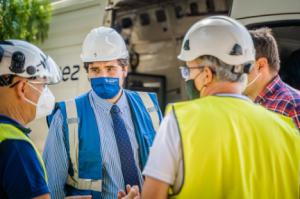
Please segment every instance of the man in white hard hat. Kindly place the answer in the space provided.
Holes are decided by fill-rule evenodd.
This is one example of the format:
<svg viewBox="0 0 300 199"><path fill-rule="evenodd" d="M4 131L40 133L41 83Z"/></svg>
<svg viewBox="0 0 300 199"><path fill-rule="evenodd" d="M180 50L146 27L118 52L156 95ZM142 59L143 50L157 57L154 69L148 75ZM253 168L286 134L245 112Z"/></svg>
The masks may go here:
<svg viewBox="0 0 300 199"><path fill-rule="evenodd" d="M169 198L221 198L236 199L245 198L249 199L264 198L299 198L300 154L300 136L291 119L268 110L254 103L242 94L247 82L247 75L255 60L255 53L251 37L246 28L233 19L223 16L212 16L199 21L193 25L185 35L179 59L185 61L187 65L181 68L184 80L188 82L198 97L191 101L172 104L172 109L163 121L155 139L149 158L143 173L146 177L142 192L142 199L167 198L169 189L173 190ZM132 198L138 192L134 187L127 198ZM125 194L120 192L119 198Z"/></svg>
<svg viewBox="0 0 300 199"><path fill-rule="evenodd" d="M46 199L50 197L47 181L47 176L43 161L39 153L32 142L28 137L31 130L25 127L30 122L34 120L45 116L51 113L54 107L55 99L52 93L47 87L48 84L58 83L61 79L61 74L56 64L50 57L46 55L37 47L27 42L18 40L6 40L0 42L0 97L1 101L0 106L0 198L3 199Z"/></svg>
<svg viewBox="0 0 300 199"><path fill-rule="evenodd" d="M108 198L115 199L119 189L124 189L126 184L142 186L143 181L141 170L145 165L154 136L161 119L161 113L155 93L137 92L126 90L122 87L128 71L128 53L124 40L114 29L106 27L100 27L92 30L86 37L83 43L81 58L84 64L92 89L87 93L68 101L59 103L55 111L48 119L50 127L44 153L44 158L49 177L49 185L52 197L58 199L72 195L92 195L92 198Z"/></svg>

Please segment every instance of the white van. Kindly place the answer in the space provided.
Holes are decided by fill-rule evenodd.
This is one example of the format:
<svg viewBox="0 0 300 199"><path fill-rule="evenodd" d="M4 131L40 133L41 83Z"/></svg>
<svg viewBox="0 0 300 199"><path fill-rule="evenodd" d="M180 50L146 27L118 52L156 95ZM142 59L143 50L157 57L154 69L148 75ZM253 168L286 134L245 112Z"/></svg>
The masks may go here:
<svg viewBox="0 0 300 199"><path fill-rule="evenodd" d="M41 48L51 55L61 68L63 75L63 82L51 87L58 101L74 97L90 89L83 65L79 58L84 37L93 28L103 25L111 26L115 28L121 33L128 45L131 55L130 61L131 71L125 86L137 90L156 91L158 95L162 109L167 103L186 99L184 88L184 83L181 79L178 68L182 63L175 58L179 52L184 34L193 23L202 18L211 15L230 15L249 27L258 27L266 25L273 27L279 44L282 60L286 59L291 53L300 47L300 25L300 5L300 0L254 0L250 1L244 0L196 0L107 0L65 0L53 2L54 11L48 39L44 42ZM40 150L42 150L48 129L44 118L31 124L32 132L32 138Z"/></svg>

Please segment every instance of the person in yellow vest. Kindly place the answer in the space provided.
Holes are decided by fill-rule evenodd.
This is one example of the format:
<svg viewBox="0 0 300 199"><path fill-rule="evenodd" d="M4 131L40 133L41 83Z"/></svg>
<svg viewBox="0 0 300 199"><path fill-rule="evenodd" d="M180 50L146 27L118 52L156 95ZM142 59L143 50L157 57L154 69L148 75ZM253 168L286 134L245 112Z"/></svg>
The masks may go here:
<svg viewBox="0 0 300 199"><path fill-rule="evenodd" d="M212 16L199 21L193 25L185 35L179 59L185 61L187 66L181 67L182 75L188 86L190 95L194 100L172 104L170 111L163 121L157 134L147 163L143 173L146 177L145 183L142 190L142 199L149 199L176 198L191 199L203 198L208 199L224 198L231 199L255 199L260 198L285 199L299 198L300 170L300 137L297 129L291 119L270 111L254 103L242 94L247 82L247 76L255 60L255 53L251 37L246 28L233 19L223 16ZM119 192L119 198L139 198L137 187L129 188L129 193L126 197L124 192Z"/></svg>
<svg viewBox="0 0 300 199"><path fill-rule="evenodd" d="M47 84L58 83L61 79L61 74L56 64L50 57L46 55L37 47L27 42L19 40L6 40L0 42L0 97L1 101L0 106L0 199L46 199L50 197L47 181L47 176L43 161L39 153L28 136L31 130L24 126L35 119L49 115L54 107L55 99L51 91L47 88Z"/></svg>

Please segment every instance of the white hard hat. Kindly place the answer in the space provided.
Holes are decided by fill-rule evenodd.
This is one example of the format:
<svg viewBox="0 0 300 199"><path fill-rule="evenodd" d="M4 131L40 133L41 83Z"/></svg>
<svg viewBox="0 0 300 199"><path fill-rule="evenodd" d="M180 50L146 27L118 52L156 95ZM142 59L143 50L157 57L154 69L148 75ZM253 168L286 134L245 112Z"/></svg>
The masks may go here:
<svg viewBox="0 0 300 199"><path fill-rule="evenodd" d="M105 61L109 61L117 59L127 59L128 57L128 53L125 42L124 41L120 34L117 33L114 29L107 27L101 27L93 29L92 29L88 35L86 37L83 43L81 56L81 60L84 62Z"/></svg>
<svg viewBox="0 0 300 199"><path fill-rule="evenodd" d="M44 54L39 48L32 44L25 41L17 40L7 40L3 41L0 41L0 75L10 75L10 74L19 76L27 78L34 77L40 78L44 79L46 83L50 84L54 84L60 82L62 77L60 69L51 57Z"/></svg>
<svg viewBox="0 0 300 199"><path fill-rule="evenodd" d="M223 16L212 16L197 22L189 29L184 38L180 54L177 58L183 61L191 61L201 56L205 55L209 55L213 56L230 65L237 65L249 63L253 63L255 60L255 50L252 39L248 31L245 27L235 20L231 18Z"/></svg>

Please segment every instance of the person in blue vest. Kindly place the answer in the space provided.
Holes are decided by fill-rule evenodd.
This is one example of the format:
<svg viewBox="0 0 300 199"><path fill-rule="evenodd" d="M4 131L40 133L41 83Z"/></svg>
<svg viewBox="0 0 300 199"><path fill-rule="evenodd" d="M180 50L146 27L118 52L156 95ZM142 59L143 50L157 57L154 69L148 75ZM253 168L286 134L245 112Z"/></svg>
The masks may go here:
<svg viewBox="0 0 300 199"><path fill-rule="evenodd" d="M162 117L155 93L137 92L123 89L123 84L128 72L128 52L124 40L114 29L107 27L100 27L92 30L86 37L83 43L81 58L84 64L92 89L86 93L73 99L58 103L55 110L48 118L49 134L47 138L43 156L49 176L49 186L52 198L57 199L74 195L89 196L93 198L113 199L117 198L118 190L124 189L127 184L141 186L143 182L141 171L145 166L151 145Z"/></svg>
<svg viewBox="0 0 300 199"><path fill-rule="evenodd" d="M61 74L56 64L50 57L46 55L37 47L27 42L18 40L6 40L0 42L0 97L1 101L0 106L0 199L46 199L50 197L47 181L47 176L43 161L39 153L28 136L31 130L25 127L30 122L34 120L45 116L51 113L54 107L55 99L51 91L47 88L47 84L58 83L61 79Z"/></svg>

